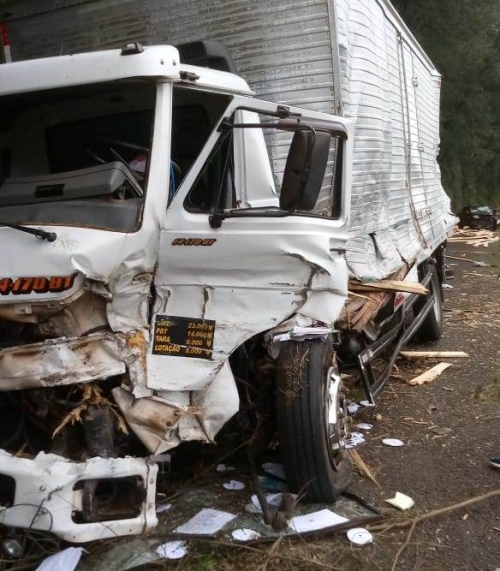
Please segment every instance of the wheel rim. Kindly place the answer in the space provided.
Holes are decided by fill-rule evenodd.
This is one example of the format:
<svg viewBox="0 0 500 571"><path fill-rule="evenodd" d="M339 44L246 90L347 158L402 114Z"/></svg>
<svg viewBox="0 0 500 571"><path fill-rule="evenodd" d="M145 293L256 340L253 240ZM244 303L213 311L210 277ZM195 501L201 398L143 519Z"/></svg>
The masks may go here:
<svg viewBox="0 0 500 571"><path fill-rule="evenodd" d="M344 387L340 375L336 369L332 367L328 370L326 387L327 391L325 402L327 403L326 410L327 445L329 457L333 467L336 469L344 457L346 440L348 437L348 413Z"/></svg>

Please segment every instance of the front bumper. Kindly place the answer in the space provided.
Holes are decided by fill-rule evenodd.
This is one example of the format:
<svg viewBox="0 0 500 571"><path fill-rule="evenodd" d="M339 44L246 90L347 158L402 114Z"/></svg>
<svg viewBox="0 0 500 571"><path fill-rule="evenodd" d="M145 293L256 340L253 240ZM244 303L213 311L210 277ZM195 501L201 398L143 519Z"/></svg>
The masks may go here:
<svg viewBox="0 0 500 571"><path fill-rule="evenodd" d="M141 534L157 525L155 506L156 479L158 466L146 460L128 457L115 459L93 458L83 462L70 462L57 455L40 453L33 459L17 458L4 451L0 451L0 496L3 507L0 512L0 525L51 532L69 542L79 543L125 535ZM134 501L129 494L118 491L130 482L138 483ZM105 504L98 505L98 489L116 490L114 494L107 493ZM116 518L106 519L106 510ZM120 512L125 515L119 519L115 517ZM90 513L94 521L87 521ZM133 517L126 517L133 510Z"/></svg>

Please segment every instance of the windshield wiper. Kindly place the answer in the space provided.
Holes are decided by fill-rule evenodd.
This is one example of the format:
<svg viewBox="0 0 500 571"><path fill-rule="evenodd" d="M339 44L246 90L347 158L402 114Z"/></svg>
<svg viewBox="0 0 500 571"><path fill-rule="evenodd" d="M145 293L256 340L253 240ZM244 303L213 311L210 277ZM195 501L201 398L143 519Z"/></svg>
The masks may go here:
<svg viewBox="0 0 500 571"><path fill-rule="evenodd" d="M26 227L22 225L18 224L4 223L0 223L0 226L8 227L14 229L33 235L37 238L41 240L46 240L49 242L54 242L57 238L57 234L53 232L47 232L40 228L36 228Z"/></svg>

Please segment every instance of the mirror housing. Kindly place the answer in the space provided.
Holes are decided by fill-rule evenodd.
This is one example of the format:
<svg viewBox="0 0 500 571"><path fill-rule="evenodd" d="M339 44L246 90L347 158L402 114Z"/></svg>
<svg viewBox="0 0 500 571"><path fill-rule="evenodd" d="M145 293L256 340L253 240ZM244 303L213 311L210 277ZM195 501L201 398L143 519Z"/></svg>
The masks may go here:
<svg viewBox="0 0 500 571"><path fill-rule="evenodd" d="M298 210L310 211L315 207L322 185L325 174L329 153L331 137L329 132L321 131L316 131L310 128L295 131L290 148L284 172L280 196L280 208L292 212Z"/></svg>

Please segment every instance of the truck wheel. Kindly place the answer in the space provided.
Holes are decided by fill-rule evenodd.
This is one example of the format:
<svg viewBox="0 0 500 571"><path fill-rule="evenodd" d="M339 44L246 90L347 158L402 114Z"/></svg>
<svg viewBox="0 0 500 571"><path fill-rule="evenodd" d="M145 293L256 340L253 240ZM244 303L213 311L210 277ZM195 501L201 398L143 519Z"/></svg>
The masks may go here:
<svg viewBox="0 0 500 571"><path fill-rule="evenodd" d="M329 341L314 340L303 342L287 342L281 349L278 365L277 410L278 429L283 463L288 484L292 492L304 494L309 502L334 502L348 486L352 478L352 466L350 461L345 455L345 440L347 432L347 414L345 392L336 364L333 348Z"/></svg>
<svg viewBox="0 0 500 571"><path fill-rule="evenodd" d="M431 265L430 269L432 276L429 284L434 302L429 312L419 328L416 335L418 340L422 342L428 342L437 341L441 338L442 330L443 318L442 303L441 286L437 271L435 267ZM422 300L415 304L417 311L425 304L426 300Z"/></svg>

